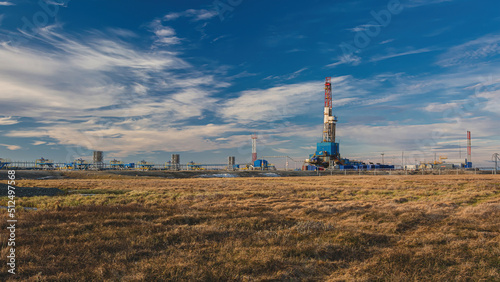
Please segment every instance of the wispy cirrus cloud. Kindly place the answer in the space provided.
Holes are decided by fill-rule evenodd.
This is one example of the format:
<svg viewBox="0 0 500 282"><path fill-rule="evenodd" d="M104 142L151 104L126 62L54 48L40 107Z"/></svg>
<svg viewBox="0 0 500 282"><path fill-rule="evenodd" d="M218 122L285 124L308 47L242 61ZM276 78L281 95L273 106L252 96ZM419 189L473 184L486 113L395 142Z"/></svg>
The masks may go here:
<svg viewBox="0 0 500 282"><path fill-rule="evenodd" d="M362 58L354 54L348 54L350 55L345 55L338 57L337 61L324 66L330 68L332 67L336 67L340 65L347 64L354 66L360 65Z"/></svg>
<svg viewBox="0 0 500 282"><path fill-rule="evenodd" d="M11 6L15 5L14 3L7 1L0 1L0 6Z"/></svg>
<svg viewBox="0 0 500 282"><path fill-rule="evenodd" d="M216 100L212 96L213 92L228 86L227 82L220 81L212 74L195 69L177 53L155 49L140 49L124 40L131 37L118 35L113 32L88 31L86 36L68 35L55 25L39 31L32 41L38 45L15 47L5 44L0 47L0 112L5 115L13 115L35 119L39 127L35 130L14 129L3 135L10 137L39 138L44 136L62 145L79 146L90 149L102 148L123 156L146 151L163 150L179 150L196 147L209 150L236 145L237 141L225 142L210 141L211 137L240 130L232 124L211 125L208 121L193 127L185 126L186 120L203 116L205 111L213 110ZM7 125L18 123L15 118L2 117L0 124ZM190 138L190 145L180 141L181 136ZM174 33L155 30L165 37ZM138 141L138 146L130 145L130 140ZM165 146L170 141L177 146ZM34 145L43 145L39 141Z"/></svg>
<svg viewBox="0 0 500 282"><path fill-rule="evenodd" d="M431 52L436 50L428 48L421 48L423 49L412 50L403 52L395 53L390 53L386 55L377 55L371 58L370 61L372 62L376 62L393 58L411 55L425 53Z"/></svg>
<svg viewBox="0 0 500 282"><path fill-rule="evenodd" d="M385 40L379 43L381 45L387 44L392 42L396 40L394 39L387 39L389 40Z"/></svg>
<svg viewBox="0 0 500 282"><path fill-rule="evenodd" d="M359 32L363 32L369 30L369 29L374 27L378 28L382 27L380 25L368 24L362 24L364 25L360 25L353 28L345 29L347 30L355 33Z"/></svg>
<svg viewBox="0 0 500 282"><path fill-rule="evenodd" d="M59 6L66 7L67 7L69 1L70 3L70 0L43 0L48 3L46 4Z"/></svg>
<svg viewBox="0 0 500 282"><path fill-rule="evenodd" d="M139 97L132 94L139 83L149 82L161 89L163 84L169 83L176 85L187 84L182 77L169 76L165 79L159 76L173 70L190 68L190 65L172 53L160 51L138 50L126 42L116 38L112 39L104 34L95 33L85 38L73 38L50 29L40 32L39 40L52 47L46 49L42 48L12 47L7 45L0 48L0 57L3 63L0 67L1 103L0 107L3 113L16 112L27 117L61 118L94 115L100 116L99 112L109 111L111 106L115 112L135 106L140 107L148 104L151 98L142 97L144 102L132 105L130 100ZM115 74L118 69L120 75ZM24 82L31 81L30 85Z"/></svg>
<svg viewBox="0 0 500 282"><path fill-rule="evenodd" d="M164 16L162 20L169 21L175 20L182 17L190 18L194 21L196 21L207 20L215 17L218 15L217 11L213 11L204 9L188 9L188 10L181 12L176 12L170 13Z"/></svg>
<svg viewBox="0 0 500 282"><path fill-rule="evenodd" d="M303 72L309 69L307 68L302 68L290 74L273 76L272 75L265 78L263 79L268 80L291 80L296 78Z"/></svg>
<svg viewBox="0 0 500 282"><path fill-rule="evenodd" d="M439 57L437 64L443 67L448 67L465 65L469 65L477 62L484 59L488 58L490 59L500 54L500 35L490 34L451 48L446 52Z"/></svg>
<svg viewBox="0 0 500 282"><path fill-rule="evenodd" d="M455 102L452 102L448 103L431 103L429 104L425 107L422 109L428 112L443 112L450 109L458 108L459 106L459 104Z"/></svg>

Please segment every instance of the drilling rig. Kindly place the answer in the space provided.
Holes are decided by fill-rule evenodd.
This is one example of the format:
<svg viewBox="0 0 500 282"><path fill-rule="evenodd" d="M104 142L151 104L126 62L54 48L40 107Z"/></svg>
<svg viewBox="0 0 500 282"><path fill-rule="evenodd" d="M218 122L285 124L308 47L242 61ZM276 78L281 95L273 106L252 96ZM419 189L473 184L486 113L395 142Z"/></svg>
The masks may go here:
<svg viewBox="0 0 500 282"><path fill-rule="evenodd" d="M332 92L331 77L327 77L325 83L324 117L323 138L322 142L317 143L317 151L309 157L310 158L305 161L310 164L325 168L339 164L343 164L344 160L341 159L339 151L339 143L336 143L336 129L337 117L333 115L332 104Z"/></svg>
<svg viewBox="0 0 500 282"><path fill-rule="evenodd" d="M467 131L467 158L465 164L465 168L472 168L472 161L471 154L472 156L471 149L471 132L469 131Z"/></svg>

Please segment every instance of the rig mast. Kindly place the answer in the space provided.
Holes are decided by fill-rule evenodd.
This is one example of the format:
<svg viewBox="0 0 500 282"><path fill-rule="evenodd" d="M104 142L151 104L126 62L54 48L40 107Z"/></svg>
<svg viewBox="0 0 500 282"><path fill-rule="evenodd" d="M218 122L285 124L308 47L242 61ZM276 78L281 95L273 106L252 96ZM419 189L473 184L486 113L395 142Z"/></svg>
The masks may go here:
<svg viewBox="0 0 500 282"><path fill-rule="evenodd" d="M252 165L257 159L257 138L258 140L257 134L253 134L252 137Z"/></svg>
<svg viewBox="0 0 500 282"><path fill-rule="evenodd" d="M471 136L471 132L469 131L467 131L467 160L466 158L465 168L472 168L472 153Z"/></svg>
<svg viewBox="0 0 500 282"><path fill-rule="evenodd" d="M324 118L323 142L328 142L335 143L336 133L336 127L337 117L333 115L332 110L332 92L331 77L327 77L325 83L325 95Z"/></svg>
<svg viewBox="0 0 500 282"><path fill-rule="evenodd" d="M332 92L331 77L327 77L325 83L325 88L324 117L323 137L321 142L317 144L317 149L315 153L309 156L309 158L305 161L310 164L325 168L339 164L344 164L345 160L341 159L339 151L339 143L336 142L336 129L337 117L333 115L332 106Z"/></svg>

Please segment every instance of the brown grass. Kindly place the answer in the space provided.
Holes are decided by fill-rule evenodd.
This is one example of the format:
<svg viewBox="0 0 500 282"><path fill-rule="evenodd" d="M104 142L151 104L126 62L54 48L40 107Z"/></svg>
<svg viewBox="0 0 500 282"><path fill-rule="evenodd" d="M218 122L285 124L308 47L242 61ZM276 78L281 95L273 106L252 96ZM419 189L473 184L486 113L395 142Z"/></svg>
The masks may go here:
<svg viewBox="0 0 500 282"><path fill-rule="evenodd" d="M168 179L104 179L30 180L20 181L19 186L55 187L69 191L96 192L102 193L91 197L72 194L55 197L41 197L18 199L19 223L17 233L18 276L6 275L7 266L3 263L0 280L63 280L72 281L123 280L127 281L198 280L206 281L233 280L329 280L337 281L408 280L439 281L443 280L498 281L500 274L500 176L461 175L456 176L334 176L299 178ZM0 254L4 259L7 254L5 230L1 237L2 246ZM2 231L6 228L6 211L0 217ZM38 207L38 211L22 211L20 206ZM7 204L4 197L0 205Z"/></svg>

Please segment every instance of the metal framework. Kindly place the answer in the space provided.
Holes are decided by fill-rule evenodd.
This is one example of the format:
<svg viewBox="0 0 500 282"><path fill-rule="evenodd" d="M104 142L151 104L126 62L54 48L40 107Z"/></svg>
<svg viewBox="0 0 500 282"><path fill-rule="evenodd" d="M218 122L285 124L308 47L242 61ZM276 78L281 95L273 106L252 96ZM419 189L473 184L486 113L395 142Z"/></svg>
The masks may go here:
<svg viewBox="0 0 500 282"><path fill-rule="evenodd" d="M257 159L257 138L258 140L257 134L253 134L251 138L252 138L252 163L254 163Z"/></svg>
<svg viewBox="0 0 500 282"><path fill-rule="evenodd" d="M263 159L270 158L283 158L285 161L285 171L288 171L289 167L289 160L293 162L294 164L294 169L297 169L297 163L301 163L299 164L303 165L301 164L305 162L302 160L296 160L292 158L289 156L264 156Z"/></svg>
<svg viewBox="0 0 500 282"><path fill-rule="evenodd" d="M335 143L335 137L337 117L333 116L332 109L333 104L332 99L332 92L331 77L327 77L325 83L325 93L324 116L324 123L323 138L323 142L330 142Z"/></svg>
<svg viewBox="0 0 500 282"><path fill-rule="evenodd" d="M498 164L499 159L500 161L500 155L498 153L494 153L492 156L492 159L495 163L494 173L497 174Z"/></svg>
<svg viewBox="0 0 500 282"><path fill-rule="evenodd" d="M467 162L470 163L472 162L471 157L471 132L469 131L467 131Z"/></svg>

